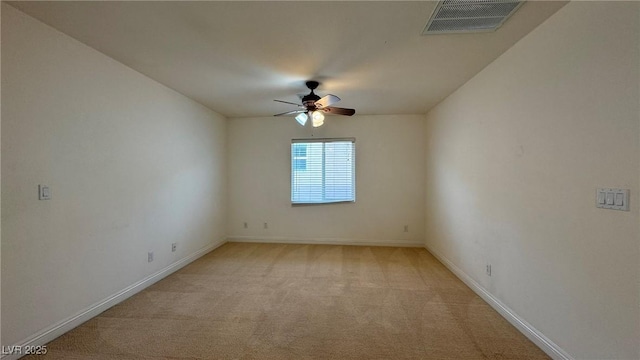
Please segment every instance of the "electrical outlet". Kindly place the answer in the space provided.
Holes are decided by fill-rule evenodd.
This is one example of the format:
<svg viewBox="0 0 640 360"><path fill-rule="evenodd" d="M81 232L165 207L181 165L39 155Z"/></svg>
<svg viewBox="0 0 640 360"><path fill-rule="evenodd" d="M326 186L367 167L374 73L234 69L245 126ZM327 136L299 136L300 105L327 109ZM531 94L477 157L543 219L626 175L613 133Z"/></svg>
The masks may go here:
<svg viewBox="0 0 640 360"><path fill-rule="evenodd" d="M154 253L152 252L148 252L148 262L152 262L154 259Z"/></svg>
<svg viewBox="0 0 640 360"><path fill-rule="evenodd" d="M492 271L491 264L487 264L486 267L486 273L489 277L490 276L492 275Z"/></svg>
<svg viewBox="0 0 640 360"><path fill-rule="evenodd" d="M172 243L171 246L171 251L174 252L176 251L177 247L177 243Z"/></svg>
<svg viewBox="0 0 640 360"><path fill-rule="evenodd" d="M249 223L245 222L244 221L243 226L246 230L248 228L248 224Z"/></svg>
<svg viewBox="0 0 640 360"><path fill-rule="evenodd" d="M404 228L404 232L409 232L409 228L408 225L405 225Z"/></svg>
<svg viewBox="0 0 640 360"><path fill-rule="evenodd" d="M268 224L266 221L263 226L265 228L263 229L268 229Z"/></svg>

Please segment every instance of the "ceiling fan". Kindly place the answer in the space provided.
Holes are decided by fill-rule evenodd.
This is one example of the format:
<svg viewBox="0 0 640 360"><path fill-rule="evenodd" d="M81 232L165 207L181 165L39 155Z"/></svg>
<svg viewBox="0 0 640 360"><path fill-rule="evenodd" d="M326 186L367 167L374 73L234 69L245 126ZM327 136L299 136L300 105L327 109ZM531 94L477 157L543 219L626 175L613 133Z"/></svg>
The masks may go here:
<svg viewBox="0 0 640 360"><path fill-rule="evenodd" d="M319 86L319 82L315 81L307 81L306 85L311 91L309 94L302 97L302 104L298 104L286 101L278 100L273 100L275 101L298 106L300 109L277 114L273 116L281 116L297 114L295 118L300 125L304 126L310 117L314 128L324 125L324 114L342 115L351 116L355 114L355 110L346 108L334 107L330 105L340 102L340 98L334 95L329 94L323 97L316 95L313 91Z"/></svg>

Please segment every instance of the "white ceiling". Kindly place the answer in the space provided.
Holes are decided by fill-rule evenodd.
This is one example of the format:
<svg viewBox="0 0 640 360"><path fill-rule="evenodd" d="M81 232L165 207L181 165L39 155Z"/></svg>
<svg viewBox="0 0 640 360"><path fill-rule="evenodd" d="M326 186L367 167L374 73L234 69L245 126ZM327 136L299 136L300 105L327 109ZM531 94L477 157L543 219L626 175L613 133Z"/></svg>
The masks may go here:
<svg viewBox="0 0 640 360"><path fill-rule="evenodd" d="M424 36L420 35L437 2L429 1L390 1L318 2L314 1L210 2L162 1L158 2L26 1L10 3L17 8L140 72L228 117L266 116L290 110L295 107L272 101L277 99L299 103L297 94L308 93L303 82L312 78L322 82L317 94L333 93L343 99L337 106L356 108L358 114L423 114L468 80L566 3L555 1L527 1L497 32L487 33Z"/></svg>

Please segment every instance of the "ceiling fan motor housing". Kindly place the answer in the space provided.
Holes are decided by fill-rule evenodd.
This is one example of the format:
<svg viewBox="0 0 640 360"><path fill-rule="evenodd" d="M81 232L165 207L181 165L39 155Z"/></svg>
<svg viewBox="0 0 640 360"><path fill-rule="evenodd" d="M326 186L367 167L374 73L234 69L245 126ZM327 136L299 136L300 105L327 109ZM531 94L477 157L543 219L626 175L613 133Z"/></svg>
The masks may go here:
<svg viewBox="0 0 640 360"><path fill-rule="evenodd" d="M313 92L319 86L319 82L315 81L307 81L306 86L311 90L310 94L307 95L302 98L302 102L303 106L305 106L308 111L312 111L316 110L315 102L321 98Z"/></svg>
<svg viewBox="0 0 640 360"><path fill-rule="evenodd" d="M304 96L302 99L302 104L308 109L306 110L312 111L316 109L315 102L321 98L313 92L313 89L312 92L308 95Z"/></svg>

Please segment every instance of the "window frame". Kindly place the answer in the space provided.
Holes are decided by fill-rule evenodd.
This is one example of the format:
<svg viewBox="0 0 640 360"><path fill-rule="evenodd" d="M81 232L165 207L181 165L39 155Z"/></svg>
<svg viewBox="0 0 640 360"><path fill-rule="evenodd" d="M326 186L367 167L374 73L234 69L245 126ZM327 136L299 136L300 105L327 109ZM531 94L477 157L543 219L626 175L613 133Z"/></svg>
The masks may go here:
<svg viewBox="0 0 640 360"><path fill-rule="evenodd" d="M309 206L333 204L356 203L356 158L356 146L355 148L356 139L352 137L346 138L312 138L292 139L289 152L290 156L290 201L292 206ZM328 201L324 200L325 196L324 191L326 190L324 186L322 186L323 192L323 201L319 202L305 202L301 201L297 202L293 201L294 191L293 187L294 183L294 157L292 149L294 144L299 143L323 143L322 166L322 179L323 185L326 180L325 173L325 157L324 144L333 142L352 142L351 153L351 172L352 182L351 186L353 195L352 199L346 200L342 200ZM308 158L308 148L307 151L307 160Z"/></svg>

